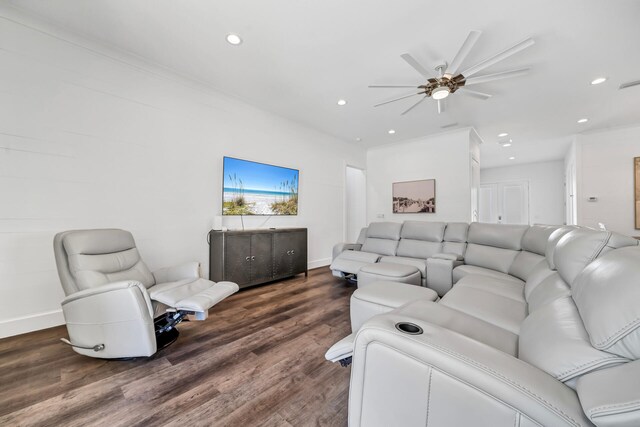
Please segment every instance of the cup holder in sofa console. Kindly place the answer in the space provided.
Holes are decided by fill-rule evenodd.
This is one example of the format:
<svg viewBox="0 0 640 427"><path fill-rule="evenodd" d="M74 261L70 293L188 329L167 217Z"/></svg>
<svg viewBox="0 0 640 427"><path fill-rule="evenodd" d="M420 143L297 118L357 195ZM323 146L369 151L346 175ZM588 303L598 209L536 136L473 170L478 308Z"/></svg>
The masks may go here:
<svg viewBox="0 0 640 427"><path fill-rule="evenodd" d="M419 326L413 323L405 322L398 322L400 323L396 323L395 327L400 331L407 334L414 335L418 335L423 333L423 329Z"/></svg>

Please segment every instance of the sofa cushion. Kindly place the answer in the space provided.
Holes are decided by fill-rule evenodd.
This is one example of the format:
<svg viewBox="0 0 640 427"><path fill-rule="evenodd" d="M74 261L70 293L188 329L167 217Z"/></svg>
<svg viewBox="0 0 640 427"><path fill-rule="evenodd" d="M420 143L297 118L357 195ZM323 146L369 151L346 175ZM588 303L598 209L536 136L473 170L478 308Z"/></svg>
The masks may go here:
<svg viewBox="0 0 640 427"><path fill-rule="evenodd" d="M444 236L444 232L446 227L446 223L442 222L412 221L405 221L402 226L401 235L400 235L402 239L408 239L442 243Z"/></svg>
<svg viewBox="0 0 640 427"><path fill-rule="evenodd" d="M547 243L551 234L560 227L557 226L541 225L533 225L526 230L522 238L522 250L534 253L543 256L545 255Z"/></svg>
<svg viewBox="0 0 640 427"><path fill-rule="evenodd" d="M468 287L462 287L458 288L456 284L441 300L441 304L463 312L515 334L519 333L520 325L525 318L527 313L526 303L516 301L510 298L502 296L480 289Z"/></svg>
<svg viewBox="0 0 640 427"><path fill-rule="evenodd" d="M339 254L330 266L330 270L340 271L345 273L356 274L358 273L361 267L375 263L379 260L380 256L378 254L360 251L355 251L347 250Z"/></svg>
<svg viewBox="0 0 640 427"><path fill-rule="evenodd" d="M640 247L629 247L610 252L593 262L580 273L572 287L572 294L589 335L592 345L598 349L636 360L640 357L640 288Z"/></svg>
<svg viewBox="0 0 640 427"><path fill-rule="evenodd" d="M575 383L574 379L591 371L624 363L628 360L619 356L593 348L589 341L589 337L584 327L576 306L570 297L565 297L556 300L542 307L527 317L522 324L520 331L518 358L535 366L573 387Z"/></svg>
<svg viewBox="0 0 640 427"><path fill-rule="evenodd" d="M520 281L504 278L500 278L482 275L467 275L459 280L456 284L456 288L462 287L466 287L478 289L501 296L509 298L521 303L525 303L524 292L524 283Z"/></svg>
<svg viewBox="0 0 640 427"><path fill-rule="evenodd" d="M362 247L362 251L380 254L381 255L395 255L400 237L400 232L402 227L402 223L386 222L374 222L367 227L366 238Z"/></svg>
<svg viewBox="0 0 640 427"><path fill-rule="evenodd" d="M477 244L469 243L464 257L465 259L465 264L482 267L498 271L504 273L508 273L509 269L513 263L514 260L519 253L519 251L494 247Z"/></svg>
<svg viewBox="0 0 640 427"><path fill-rule="evenodd" d="M460 222L456 222L452 223L448 223L446 226L444 236L444 241L449 242L466 243L468 234L469 224Z"/></svg>
<svg viewBox="0 0 640 427"><path fill-rule="evenodd" d="M558 243L563 236L572 231L579 228L576 226L563 226L551 233L547 242L545 251L545 255L549 268L553 270L557 270L555 264L553 260L556 248Z"/></svg>
<svg viewBox="0 0 640 427"><path fill-rule="evenodd" d="M557 299L564 298L571 295L571 291L569 285L563 280L557 272L553 271L550 275L545 278L532 292L527 295L525 290L529 313L533 312Z"/></svg>
<svg viewBox="0 0 640 427"><path fill-rule="evenodd" d="M422 278L426 277L426 259L420 259L407 257L393 256L387 256L380 258L379 263L390 263L401 264L416 267L420 271Z"/></svg>
<svg viewBox="0 0 640 427"><path fill-rule="evenodd" d="M556 270L551 270L546 262L542 262L537 264L529 274L525 283L525 299L528 301L531 294L546 278L553 274L557 274Z"/></svg>
<svg viewBox="0 0 640 427"><path fill-rule="evenodd" d="M616 233L586 229L576 229L568 233L561 238L556 247L554 255L554 263L563 280L571 285L578 274L597 257L614 249L627 246L637 246L638 241L632 238Z"/></svg>
<svg viewBox="0 0 640 427"><path fill-rule="evenodd" d="M399 243L396 252L397 256L416 258L424 260L438 253L442 252L442 242L432 242L402 238Z"/></svg>
<svg viewBox="0 0 640 427"><path fill-rule="evenodd" d="M513 276L490 269L482 267L469 265L462 265L457 267L453 271L453 282L456 283L465 276L470 275L479 275L486 276L497 279L501 280L512 281L522 285L523 281Z"/></svg>
<svg viewBox="0 0 640 427"><path fill-rule="evenodd" d="M444 241L442 245L442 253L446 253L455 254L464 257L466 252L467 244L460 242L448 242Z"/></svg>
<svg viewBox="0 0 640 427"><path fill-rule="evenodd" d="M513 262L509 268L508 274L515 276L525 281L527 280L530 274L539 263L541 263L547 266L544 256L524 250L517 254Z"/></svg>
<svg viewBox="0 0 640 427"><path fill-rule="evenodd" d="M529 227L528 225L514 225L498 224L476 223L472 223L469 227L467 242L471 243L499 248L515 250L520 250L523 236L525 232Z"/></svg>

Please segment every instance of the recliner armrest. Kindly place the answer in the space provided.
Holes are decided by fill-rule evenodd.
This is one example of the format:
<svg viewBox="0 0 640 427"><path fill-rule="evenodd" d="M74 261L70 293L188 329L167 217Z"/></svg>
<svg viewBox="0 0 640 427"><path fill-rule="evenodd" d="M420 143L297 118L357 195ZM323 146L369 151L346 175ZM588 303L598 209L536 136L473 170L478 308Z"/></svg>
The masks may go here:
<svg viewBox="0 0 640 427"><path fill-rule="evenodd" d="M341 253L344 251L349 250L359 251L361 249L362 245L363 244L353 243L339 243L335 245L334 246L332 252L332 261Z"/></svg>
<svg viewBox="0 0 640 427"><path fill-rule="evenodd" d="M396 312L392 312L374 317L364 324L355 337L349 403L349 426L424 425L439 427L455 425L477 425L479 420L483 420L483 425L502 426L524 425L575 426L591 425L583 413L577 394L567 386L541 370L504 352L442 327ZM410 335L396 329L397 322L411 322L422 328L422 334Z"/></svg>
<svg viewBox="0 0 640 427"><path fill-rule="evenodd" d="M180 265L160 269L154 272L153 273L156 283L172 282L185 279L195 279L200 278L200 262L188 262Z"/></svg>
<svg viewBox="0 0 640 427"><path fill-rule="evenodd" d="M437 253L429 258L440 259L455 261L463 261L464 258L460 255L455 254L451 253Z"/></svg>
<svg viewBox="0 0 640 427"><path fill-rule="evenodd" d="M448 292L453 286L453 269L463 264L462 260L447 258L439 258L433 257L427 259L427 286L437 292L439 296L442 296ZM457 257L457 255L452 255L453 257Z"/></svg>

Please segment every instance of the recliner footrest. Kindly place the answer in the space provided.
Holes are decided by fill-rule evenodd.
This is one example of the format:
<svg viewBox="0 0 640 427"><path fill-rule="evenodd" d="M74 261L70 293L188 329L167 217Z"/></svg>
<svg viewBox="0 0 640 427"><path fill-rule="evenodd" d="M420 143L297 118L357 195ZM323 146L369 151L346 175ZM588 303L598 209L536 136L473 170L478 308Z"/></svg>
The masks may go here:
<svg viewBox="0 0 640 427"><path fill-rule="evenodd" d="M227 297L238 291L239 288L237 284L223 281L215 283L205 279L200 278L192 281L182 281L159 284L154 286L149 289L150 298L161 303L178 310L197 312L205 312L210 308Z"/></svg>
<svg viewBox="0 0 640 427"><path fill-rule="evenodd" d="M353 353L353 348L355 336L355 333L352 333L334 344L330 349L326 352L325 357L328 361L335 362L342 361L351 357Z"/></svg>

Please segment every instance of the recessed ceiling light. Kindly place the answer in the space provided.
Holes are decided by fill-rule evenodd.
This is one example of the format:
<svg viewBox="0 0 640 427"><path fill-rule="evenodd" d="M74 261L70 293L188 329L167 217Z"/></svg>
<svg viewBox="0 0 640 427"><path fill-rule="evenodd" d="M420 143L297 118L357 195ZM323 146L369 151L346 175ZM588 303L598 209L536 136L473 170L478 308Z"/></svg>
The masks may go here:
<svg viewBox="0 0 640 427"><path fill-rule="evenodd" d="M233 45L239 45L243 42L242 41L241 37L236 34L228 34L226 37L227 42Z"/></svg>
<svg viewBox="0 0 640 427"><path fill-rule="evenodd" d="M515 160L515 157L513 156L508 158L510 159L508 160Z"/></svg>
<svg viewBox="0 0 640 427"><path fill-rule="evenodd" d="M502 133L498 134L498 137L504 137L508 136L508 133Z"/></svg>
<svg viewBox="0 0 640 427"><path fill-rule="evenodd" d="M391 129L387 132L390 134L394 134L397 132L393 129Z"/></svg>
<svg viewBox="0 0 640 427"><path fill-rule="evenodd" d="M588 122L588 119L586 118L582 118L578 120L577 123L581 123L580 124Z"/></svg>
<svg viewBox="0 0 640 427"><path fill-rule="evenodd" d="M503 143L502 146L503 147L510 147L512 144L509 142L505 142L507 143Z"/></svg>
<svg viewBox="0 0 640 427"><path fill-rule="evenodd" d="M606 81L607 79L607 77L599 77L591 81L591 85L597 85L602 83Z"/></svg>
<svg viewBox="0 0 640 427"><path fill-rule="evenodd" d="M339 99L337 102L337 105L342 106L346 105L347 103L347 101L343 99Z"/></svg>
<svg viewBox="0 0 640 427"><path fill-rule="evenodd" d="M362 138L358 137L354 139L358 142L362 141Z"/></svg>

